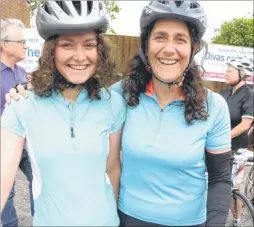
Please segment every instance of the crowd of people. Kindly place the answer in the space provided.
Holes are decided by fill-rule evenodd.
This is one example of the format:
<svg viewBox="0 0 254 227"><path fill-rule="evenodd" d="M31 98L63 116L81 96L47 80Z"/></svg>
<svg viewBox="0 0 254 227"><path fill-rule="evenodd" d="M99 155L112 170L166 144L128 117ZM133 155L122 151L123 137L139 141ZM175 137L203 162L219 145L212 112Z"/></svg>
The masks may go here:
<svg viewBox="0 0 254 227"><path fill-rule="evenodd" d="M108 87L108 82L117 75L110 51L110 47L104 37L109 24L105 6L102 1L46 1L39 7L36 17L36 23L39 35L45 40L38 67L31 75L29 82L30 89L26 90L26 72L16 63L24 58L27 46L23 32L24 25L16 19L1 20L1 112L1 219L3 227L19 225L13 202L15 177L18 167L24 172L29 182L33 226L224 226L230 209L231 183L231 156L240 148L248 148L248 133L253 125L253 90L246 83L246 78L253 75L253 63L243 57L236 58L227 63L226 82L229 86L219 94L208 89L202 84L202 74L194 59L195 55L206 46L203 36L207 27L206 13L198 1L163 1L155 0L144 6L140 19L140 47L129 63L126 71L121 80ZM235 219L234 226L240 225L240 219ZM17 95L18 90L25 98ZM241 184L242 175L237 178Z"/></svg>

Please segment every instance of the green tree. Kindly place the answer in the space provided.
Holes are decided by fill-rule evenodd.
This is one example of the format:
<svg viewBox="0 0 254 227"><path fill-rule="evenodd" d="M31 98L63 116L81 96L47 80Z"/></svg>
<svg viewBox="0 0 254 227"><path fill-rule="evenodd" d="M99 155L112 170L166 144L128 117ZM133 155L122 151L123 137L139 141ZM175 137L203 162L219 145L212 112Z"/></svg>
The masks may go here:
<svg viewBox="0 0 254 227"><path fill-rule="evenodd" d="M118 6L116 1L112 1L104 0L105 5L109 16L110 16L111 20L115 20L116 19L115 15L120 12L121 9ZM31 17L33 17L37 8L42 4L48 0L30 0L30 13ZM109 33L116 34L114 30L110 27L108 31L106 32Z"/></svg>
<svg viewBox="0 0 254 227"><path fill-rule="evenodd" d="M236 18L232 20L227 22L224 22L219 29L215 29L216 32L220 32L216 36L212 38L212 43L217 44L233 45L237 46L250 47L254 48L254 18Z"/></svg>

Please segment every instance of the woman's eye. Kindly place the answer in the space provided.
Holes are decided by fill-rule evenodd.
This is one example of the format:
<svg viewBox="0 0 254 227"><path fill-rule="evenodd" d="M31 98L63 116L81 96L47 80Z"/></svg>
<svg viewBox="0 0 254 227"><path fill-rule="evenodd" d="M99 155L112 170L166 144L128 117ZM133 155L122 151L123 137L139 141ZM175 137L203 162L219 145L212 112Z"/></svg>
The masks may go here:
<svg viewBox="0 0 254 227"><path fill-rule="evenodd" d="M88 43L87 46L90 47L96 47L98 45L95 43Z"/></svg>
<svg viewBox="0 0 254 227"><path fill-rule="evenodd" d="M179 43L186 43L188 42L184 39L178 38L180 39L175 40Z"/></svg>
<svg viewBox="0 0 254 227"><path fill-rule="evenodd" d="M60 45L65 48L71 48L72 46L72 44L66 44L68 43Z"/></svg>
<svg viewBox="0 0 254 227"><path fill-rule="evenodd" d="M156 35L155 40L160 41L164 40L164 37L162 36L157 36Z"/></svg>
<svg viewBox="0 0 254 227"><path fill-rule="evenodd" d="M93 49L97 47L97 43L87 43L86 45L85 43L85 48L89 49Z"/></svg>

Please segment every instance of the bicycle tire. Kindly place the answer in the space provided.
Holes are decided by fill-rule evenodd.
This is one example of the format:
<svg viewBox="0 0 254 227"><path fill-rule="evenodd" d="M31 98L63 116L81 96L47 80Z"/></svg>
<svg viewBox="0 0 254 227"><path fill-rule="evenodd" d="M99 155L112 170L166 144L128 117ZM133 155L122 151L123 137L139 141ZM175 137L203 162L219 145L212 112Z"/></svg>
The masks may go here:
<svg viewBox="0 0 254 227"><path fill-rule="evenodd" d="M234 220L232 219L236 217L235 212L236 214L235 210L236 202L234 201L239 201L239 199L242 203L242 206L243 210L241 215L244 213L244 216L247 216L247 222L248 220L247 224L246 221L242 216L241 217L242 225L243 226L249 227L254 225L254 211L252 206L250 202L246 197L246 196L239 192L239 190L234 190L233 188L232 192L232 196L231 196L233 203L233 210L234 214L232 214L232 209L229 210L229 213L226 226L232 226L233 221Z"/></svg>
<svg viewBox="0 0 254 227"><path fill-rule="evenodd" d="M248 174L247 178L246 179L244 191L245 195L250 201L253 207L254 205L254 190L253 186L254 180L254 167L252 167Z"/></svg>

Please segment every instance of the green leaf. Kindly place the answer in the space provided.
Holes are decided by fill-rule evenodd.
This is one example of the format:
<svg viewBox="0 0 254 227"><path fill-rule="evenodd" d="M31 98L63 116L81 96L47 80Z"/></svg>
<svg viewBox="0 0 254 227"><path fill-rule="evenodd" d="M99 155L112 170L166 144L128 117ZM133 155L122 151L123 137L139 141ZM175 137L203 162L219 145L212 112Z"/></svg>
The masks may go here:
<svg viewBox="0 0 254 227"><path fill-rule="evenodd" d="M254 46L254 18L247 18L243 17L241 18L234 18L233 20L226 22L223 23L219 29L215 29L215 32L219 32L217 33L219 34L212 38L212 43L217 44L231 45L249 47L253 48Z"/></svg>

